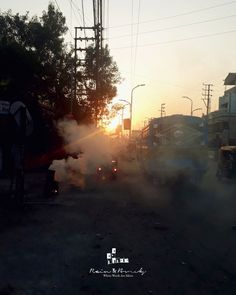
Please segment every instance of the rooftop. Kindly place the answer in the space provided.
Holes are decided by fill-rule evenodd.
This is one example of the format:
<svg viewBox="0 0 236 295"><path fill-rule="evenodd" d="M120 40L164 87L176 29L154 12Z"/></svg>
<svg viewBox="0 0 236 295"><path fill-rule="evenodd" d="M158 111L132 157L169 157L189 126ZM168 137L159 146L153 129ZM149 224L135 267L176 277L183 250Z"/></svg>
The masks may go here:
<svg viewBox="0 0 236 295"><path fill-rule="evenodd" d="M236 73L229 73L225 79L224 81L224 85L236 85Z"/></svg>

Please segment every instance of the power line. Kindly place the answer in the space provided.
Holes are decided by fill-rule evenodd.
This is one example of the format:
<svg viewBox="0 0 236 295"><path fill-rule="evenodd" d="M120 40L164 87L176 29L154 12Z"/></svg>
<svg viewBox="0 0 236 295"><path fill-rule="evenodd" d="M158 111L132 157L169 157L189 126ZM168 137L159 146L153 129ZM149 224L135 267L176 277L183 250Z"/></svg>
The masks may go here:
<svg viewBox="0 0 236 295"><path fill-rule="evenodd" d="M62 12L57 1L58 0L54 0L54 2L55 2L58 9L61 13L62 13ZM66 22L66 24L68 28L68 30L72 39L73 39L73 36L71 31L67 24Z"/></svg>
<svg viewBox="0 0 236 295"><path fill-rule="evenodd" d="M72 0L74 8L75 8L80 16L80 17L82 21L83 15L82 17L81 11L79 7L75 1L73 0ZM87 21L87 23L92 24L92 21L90 20L89 19L85 14L85 18Z"/></svg>
<svg viewBox="0 0 236 295"><path fill-rule="evenodd" d="M106 36L107 38L105 39L109 40L109 0L107 0L107 4L106 15L106 21L107 27Z"/></svg>
<svg viewBox="0 0 236 295"><path fill-rule="evenodd" d="M73 19L72 18L72 0L68 0L70 1L70 27L72 28Z"/></svg>
<svg viewBox="0 0 236 295"><path fill-rule="evenodd" d="M73 7L72 8L73 12L77 19L78 21L77 12L80 18L79 24L81 20L82 23L82 19L81 12L76 3L72 0L70 0L72 4Z"/></svg>
<svg viewBox="0 0 236 295"><path fill-rule="evenodd" d="M192 14L204 11L210 10L216 8L230 5L236 3L236 1L232 1L228 2L216 5L203 8L190 11L181 13L179 14L167 16L150 20L140 22L140 24L142 24L159 21L169 19L178 17ZM130 26L132 24L124 24L122 25L110 26L109 29L124 27ZM137 25L137 23L133 23L133 25Z"/></svg>
<svg viewBox="0 0 236 295"><path fill-rule="evenodd" d="M130 51L131 56L130 60L131 74L131 80L130 78L131 83L131 87L132 87L133 81L133 24L134 26L133 22L133 18L134 4L134 0L131 0L131 25L130 23L131 29L131 53Z"/></svg>
<svg viewBox="0 0 236 295"><path fill-rule="evenodd" d="M85 27L86 26L85 21L85 17L84 6L84 2L85 1L81 0L82 12L83 26ZM86 31L84 27L84 31L85 43L85 48L87 46L86 37Z"/></svg>
<svg viewBox="0 0 236 295"><path fill-rule="evenodd" d="M140 12L141 0L139 0L138 7L138 12L137 27L136 35L135 46L134 61L134 75L135 77L136 65L136 61L138 48L138 44L139 30L140 14Z"/></svg>
<svg viewBox="0 0 236 295"><path fill-rule="evenodd" d="M146 31L140 32L139 35L147 34L151 33L164 31L186 27L199 24L207 23L229 18L236 17L236 14L232 15L217 18L209 19L202 21L195 22L181 25L174 26L158 29ZM127 37L130 37L130 34L125 34L127 35L121 35L112 37L109 39L115 39Z"/></svg>
<svg viewBox="0 0 236 295"><path fill-rule="evenodd" d="M82 12L83 22L83 26L85 26L85 17L84 6L84 2L85 1L81 0Z"/></svg>
<svg viewBox="0 0 236 295"><path fill-rule="evenodd" d="M148 47L165 44L169 44L179 42L185 41L198 39L210 37L215 36L221 35L228 34L236 32L236 28L235 30L233 30L221 32L210 34L203 35L192 37L187 38L177 39L161 42L152 43L140 45L137 46L139 47ZM126 47L112 48L110 49L114 50L122 49L126 49L130 48L130 46L124 46Z"/></svg>
<svg viewBox="0 0 236 295"><path fill-rule="evenodd" d="M161 80L157 79L153 79L153 76L145 74L146 75L142 74L138 74L140 73L136 74L136 76L140 76L138 77L143 78L149 79L149 80L154 82L156 86L156 83L159 83L161 85L167 85L178 88L185 89L186 86L176 84ZM124 73L128 75L131 73L128 71L122 71L122 73ZM198 91L198 88L197 89Z"/></svg>
<svg viewBox="0 0 236 295"><path fill-rule="evenodd" d="M95 27L97 22L96 15L96 2L97 1L93 0L93 13L94 23L94 27Z"/></svg>
<svg viewBox="0 0 236 295"><path fill-rule="evenodd" d="M73 1L75 0L70 0L72 1L75 8L78 12L80 15L81 13L80 9L76 2Z"/></svg>
<svg viewBox="0 0 236 295"><path fill-rule="evenodd" d="M82 23L82 20L80 12L78 11L80 13L77 14L75 10L77 8L73 5L75 5L73 1L71 0L70 0L71 6L72 11L74 16L78 22L78 23ZM78 16L79 14L80 18L79 20ZM72 28L72 23L71 26Z"/></svg>

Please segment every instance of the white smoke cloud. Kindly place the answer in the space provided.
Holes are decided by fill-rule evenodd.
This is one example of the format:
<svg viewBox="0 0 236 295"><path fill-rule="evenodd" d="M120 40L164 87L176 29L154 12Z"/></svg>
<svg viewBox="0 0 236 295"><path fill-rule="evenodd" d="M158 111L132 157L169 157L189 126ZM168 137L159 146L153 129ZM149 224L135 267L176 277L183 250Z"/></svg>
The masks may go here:
<svg viewBox="0 0 236 295"><path fill-rule="evenodd" d="M85 175L95 174L97 166L105 165L110 163L113 155L109 136L105 135L100 128L98 128L92 125L80 125L74 120L64 119L66 120L59 121L57 126L60 134L64 138L66 152L71 155L77 155L79 158L68 157L67 159L59 160L54 160L50 168L51 170L55 170L55 176L57 181L79 186L84 188L85 182Z"/></svg>

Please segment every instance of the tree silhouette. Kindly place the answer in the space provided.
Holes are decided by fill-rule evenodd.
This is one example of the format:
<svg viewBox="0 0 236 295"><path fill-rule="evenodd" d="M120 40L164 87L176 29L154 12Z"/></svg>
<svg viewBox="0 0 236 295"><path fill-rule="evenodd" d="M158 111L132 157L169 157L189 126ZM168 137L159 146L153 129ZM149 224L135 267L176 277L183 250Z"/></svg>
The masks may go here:
<svg viewBox="0 0 236 295"><path fill-rule="evenodd" d="M107 106L112 100L115 96L117 92L116 84L120 82L121 80L117 65L113 60L112 56L111 56L107 45L99 51L99 58L97 58L96 53L96 49L92 46L88 47L85 58L85 69L82 75L83 78L81 82L85 88L88 94L87 103L90 109L92 117L94 121L99 120L104 116L108 115L108 111Z"/></svg>
<svg viewBox="0 0 236 295"><path fill-rule="evenodd" d="M70 112L71 97L73 97L73 113L74 117L78 122L89 123L94 123L108 113L107 106L116 94L116 88L115 84L119 82L120 78L117 66L111 57L107 46L99 52L99 66L96 62L94 46L88 48L86 55L85 70L82 72L78 72L76 77L78 91L81 87L87 90L88 96L84 97L78 93L76 97L73 96L73 88L75 80L74 73L75 62L73 49L68 47L64 39L67 30L65 18L62 13L55 8L53 4L49 4L47 10L43 12L41 17L29 17L28 13L23 15L13 14L10 10L0 15L0 100L5 100L12 101L21 100L26 104L33 116L35 127L34 141L30 142L35 150L40 149L47 150L49 146L55 145L56 131L54 121L63 117ZM97 75L99 83L97 88L94 87Z"/></svg>

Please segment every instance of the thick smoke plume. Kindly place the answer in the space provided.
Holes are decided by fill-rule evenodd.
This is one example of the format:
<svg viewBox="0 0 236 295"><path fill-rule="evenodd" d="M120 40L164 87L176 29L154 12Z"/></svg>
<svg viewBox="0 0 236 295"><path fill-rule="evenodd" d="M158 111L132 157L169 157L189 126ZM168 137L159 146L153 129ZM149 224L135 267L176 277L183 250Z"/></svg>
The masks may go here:
<svg viewBox="0 0 236 295"><path fill-rule="evenodd" d="M109 137L103 133L101 129L91 125L87 126L78 124L75 120L63 120L58 123L58 129L60 134L63 138L65 143L65 149L68 155L74 155L62 160L54 160L50 168L51 169L57 171L55 176L57 181L79 186L84 188L85 182L85 175L90 175L95 173L98 166L107 164L111 162L112 154L112 149Z"/></svg>

